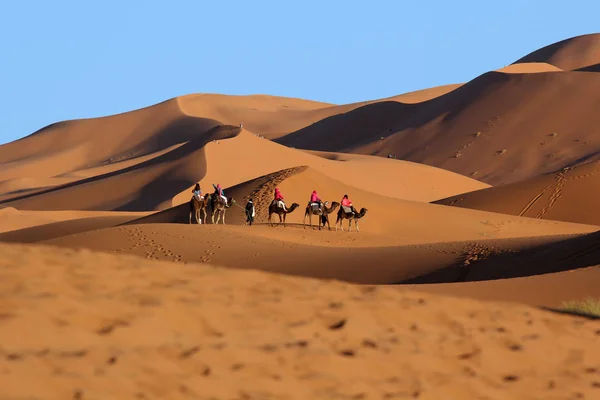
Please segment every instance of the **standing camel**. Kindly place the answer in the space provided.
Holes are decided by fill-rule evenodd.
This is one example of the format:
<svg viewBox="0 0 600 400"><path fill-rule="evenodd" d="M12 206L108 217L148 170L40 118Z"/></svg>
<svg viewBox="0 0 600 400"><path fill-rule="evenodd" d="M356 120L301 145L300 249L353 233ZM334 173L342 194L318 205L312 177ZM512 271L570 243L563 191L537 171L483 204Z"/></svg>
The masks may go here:
<svg viewBox="0 0 600 400"><path fill-rule="evenodd" d="M220 219L224 225L225 223L225 213L226 209L230 208L233 203L234 199L232 198L227 198L227 204L226 206L219 196L215 196L214 194L210 194L211 200L210 198L211 208L211 219L213 224L219 224L218 223ZM217 218L215 223L215 214L217 214Z"/></svg>
<svg viewBox="0 0 600 400"><path fill-rule="evenodd" d="M277 202L273 201L270 205L269 208L268 223L271 224L271 220L272 214L277 214L279 217L279 224L283 223L285 227L286 218L286 215L293 212L300 205L297 203L293 203L289 209L285 210L281 207L278 206Z"/></svg>
<svg viewBox="0 0 600 400"><path fill-rule="evenodd" d="M349 222L348 231L349 233L351 229L352 221L354 220L357 232L359 232L358 220L365 216L368 210L363 207L358 214L352 212L348 213L344 211L343 207L337 212L337 219L335 225L335 229L337 232L338 222L342 231L343 231L343 220L348 218Z"/></svg>
<svg viewBox="0 0 600 400"><path fill-rule="evenodd" d="M193 195L189 204L190 208L189 215L189 224L193 223L192 222L192 218L194 217L194 221L198 224L206 223L207 212L206 210L208 205L209 197L208 193L199 200ZM203 217L200 216L202 212Z"/></svg>
<svg viewBox="0 0 600 400"><path fill-rule="evenodd" d="M321 221L323 221L323 225L327 224L329 230L331 230L329 220L329 214L333 212L341 204L337 202L332 202L332 206L328 207L329 202L324 201L322 210L316 207L312 207L310 203L307 205L303 221L303 225L305 226L305 220L308 215L309 223L312 229L312 215L316 215L319 216L318 221L318 229L321 230Z"/></svg>

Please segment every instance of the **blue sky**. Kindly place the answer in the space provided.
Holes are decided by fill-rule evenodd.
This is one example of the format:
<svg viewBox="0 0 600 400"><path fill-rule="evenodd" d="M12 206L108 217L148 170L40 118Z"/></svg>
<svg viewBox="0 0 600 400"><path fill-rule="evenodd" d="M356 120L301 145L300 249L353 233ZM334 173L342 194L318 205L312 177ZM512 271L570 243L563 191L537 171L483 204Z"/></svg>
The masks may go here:
<svg viewBox="0 0 600 400"><path fill-rule="evenodd" d="M297 1L202 1L104 0L100 1L20 0L0 3L0 143L16 140L54 122L70 119L101 116L137 109L186 93L267 94L313 99L339 104L384 97L443 84L465 82L484 72L501 67L540 47L570 37L599 31L600 2L596 0L567 2L554 0L452 1L441 0Z"/></svg>

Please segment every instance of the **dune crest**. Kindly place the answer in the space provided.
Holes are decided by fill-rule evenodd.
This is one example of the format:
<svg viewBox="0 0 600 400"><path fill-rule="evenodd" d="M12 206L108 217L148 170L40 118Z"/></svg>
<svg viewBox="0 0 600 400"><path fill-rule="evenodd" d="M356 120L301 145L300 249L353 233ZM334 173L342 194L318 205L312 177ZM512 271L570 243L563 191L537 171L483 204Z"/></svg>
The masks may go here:
<svg viewBox="0 0 600 400"><path fill-rule="evenodd" d="M553 65L543 62L532 62L530 63L517 63L509 65L500 69L495 70L498 72L509 73L515 73L519 74L524 73L532 73L555 72L559 72L563 71L563 70Z"/></svg>
<svg viewBox="0 0 600 400"><path fill-rule="evenodd" d="M541 62L553 65L564 70L574 70L594 64L600 63L600 33L582 35L562 40L539 49L517 60L514 64L521 63Z"/></svg>

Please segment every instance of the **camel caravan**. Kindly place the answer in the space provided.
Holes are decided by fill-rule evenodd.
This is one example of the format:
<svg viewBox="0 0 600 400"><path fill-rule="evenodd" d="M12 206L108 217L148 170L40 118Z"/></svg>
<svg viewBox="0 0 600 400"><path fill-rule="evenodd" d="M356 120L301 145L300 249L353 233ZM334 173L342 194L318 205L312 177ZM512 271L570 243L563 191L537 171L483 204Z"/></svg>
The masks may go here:
<svg viewBox="0 0 600 400"><path fill-rule="evenodd" d="M317 226L319 230L327 225L327 229L331 230L329 216L339 207L335 224L335 231L339 227L343 231L343 221L348 219L348 231L351 231L353 220L357 231L360 232L358 223L366 214L368 210L363 207L359 212L355 209L347 194L343 196L341 202L332 202L330 206L328 201L323 202L319 197L316 190L312 191L310 200L306 207L302 227L306 227L307 216L311 228L313 227L312 220L313 215L317 217ZM190 202L189 223L205 224L209 213L209 207L212 224L218 224L220 220L225 225L225 211L235 203L234 198L227 198L219 184L213 185L215 192L202 195L199 184L196 184ZM268 224L273 226L272 217L275 213L279 218L279 223L286 227L286 216L301 206L295 202L288 208L285 204L284 198L279 189L275 187L274 196L268 208ZM245 208L246 218L246 225L252 225L256 214L253 200L250 198Z"/></svg>

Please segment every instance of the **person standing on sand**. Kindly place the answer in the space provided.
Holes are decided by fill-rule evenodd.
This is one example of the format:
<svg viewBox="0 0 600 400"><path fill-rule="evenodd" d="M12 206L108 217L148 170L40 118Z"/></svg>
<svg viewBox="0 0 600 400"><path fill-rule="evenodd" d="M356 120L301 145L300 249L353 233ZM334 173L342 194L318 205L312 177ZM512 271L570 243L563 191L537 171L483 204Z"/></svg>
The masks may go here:
<svg viewBox="0 0 600 400"><path fill-rule="evenodd" d="M255 208L252 199L250 198L247 203L245 207L245 210L247 219L246 220L246 224L251 226L254 221L255 215Z"/></svg>

